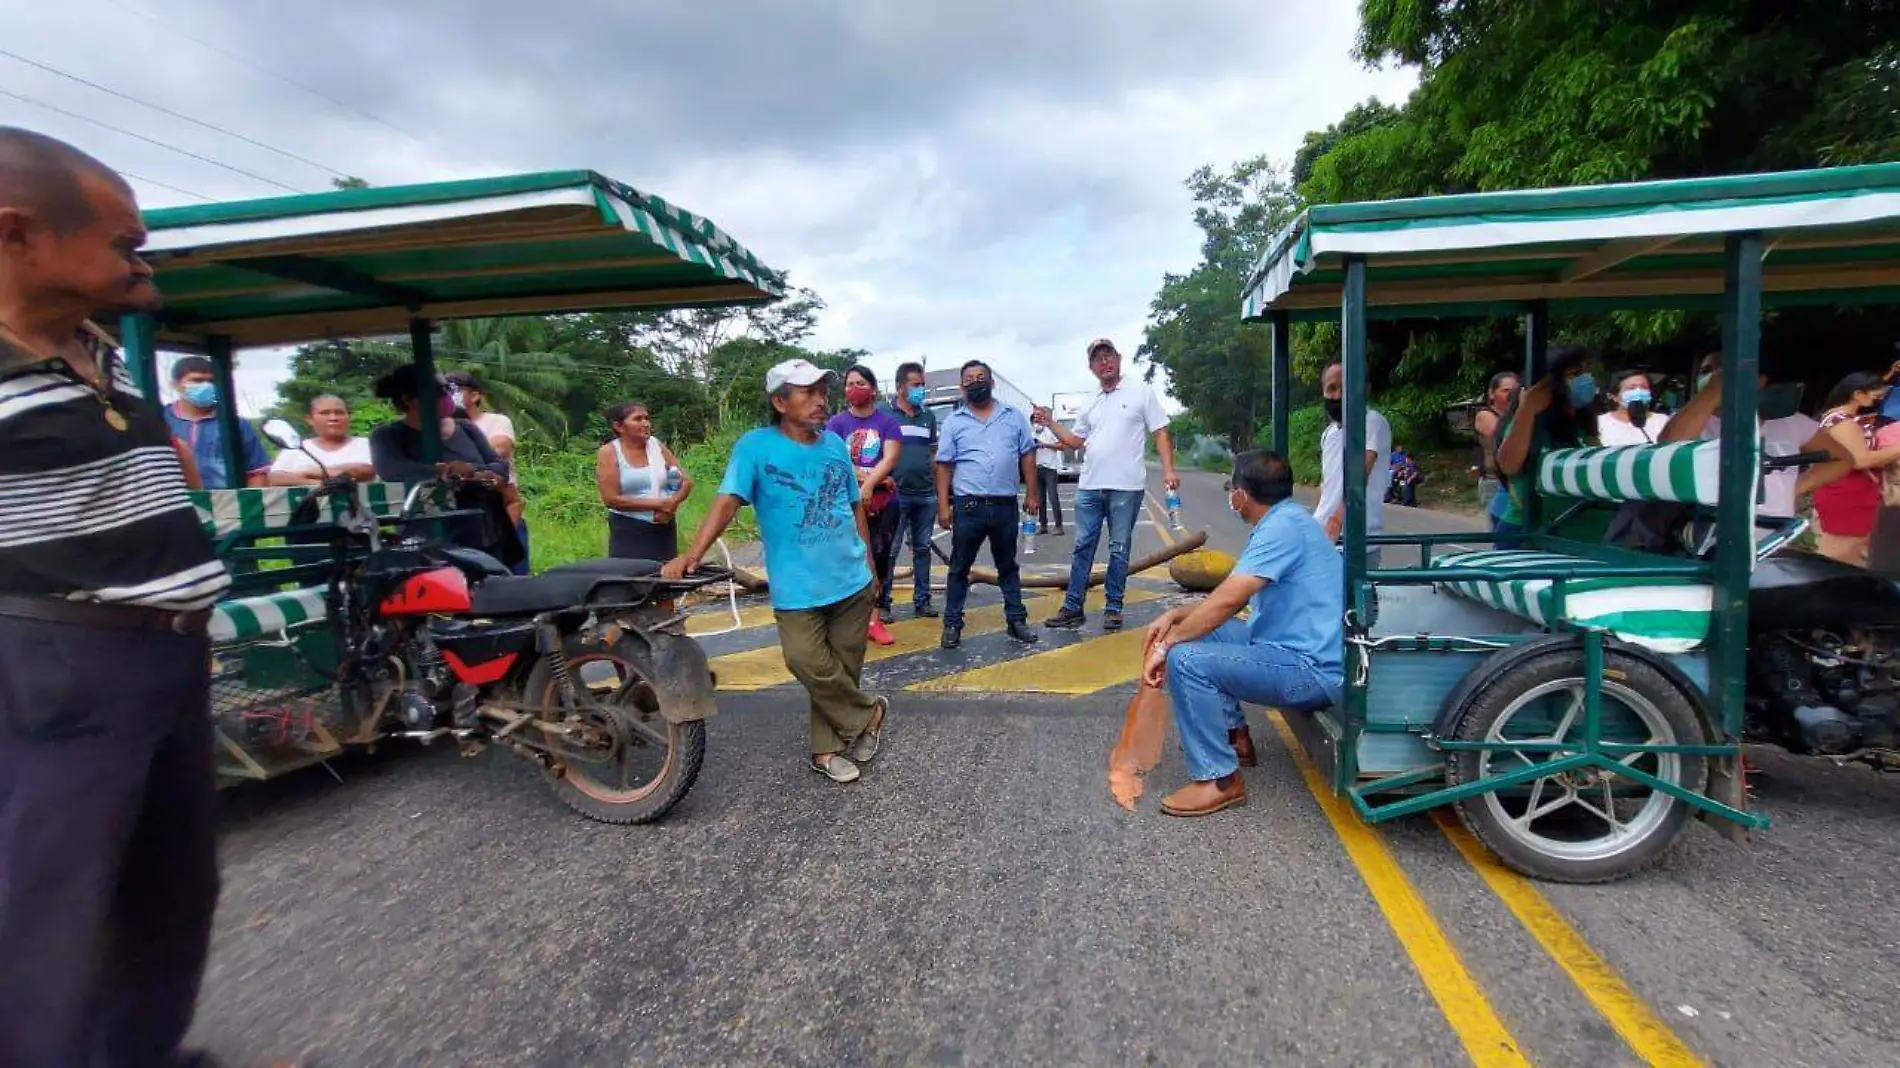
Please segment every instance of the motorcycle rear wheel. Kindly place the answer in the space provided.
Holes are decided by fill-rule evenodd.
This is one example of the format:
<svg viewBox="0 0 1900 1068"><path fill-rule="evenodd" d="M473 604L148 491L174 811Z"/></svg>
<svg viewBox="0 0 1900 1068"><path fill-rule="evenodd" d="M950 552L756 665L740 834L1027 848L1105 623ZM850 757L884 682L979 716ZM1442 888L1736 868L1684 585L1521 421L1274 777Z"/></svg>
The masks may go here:
<svg viewBox="0 0 1900 1068"><path fill-rule="evenodd" d="M598 641L584 642L574 638L566 649L567 668L583 701L574 714L594 721L612 739L606 761L564 759L553 780L553 790L563 803L589 819L617 825L646 824L660 819L684 798L696 780L703 763L706 739L704 721L670 723L656 710L640 708L634 701L643 678L628 652ZM535 665L524 687L527 704L548 709L569 704L545 659ZM629 756L663 746L657 771L629 782L626 767Z"/></svg>

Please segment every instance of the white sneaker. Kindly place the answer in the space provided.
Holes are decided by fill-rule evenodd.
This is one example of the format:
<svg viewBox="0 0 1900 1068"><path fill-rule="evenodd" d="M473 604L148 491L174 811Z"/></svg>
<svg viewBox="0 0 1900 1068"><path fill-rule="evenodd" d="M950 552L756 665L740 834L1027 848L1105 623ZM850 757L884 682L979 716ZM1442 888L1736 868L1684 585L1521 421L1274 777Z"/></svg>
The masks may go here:
<svg viewBox="0 0 1900 1068"><path fill-rule="evenodd" d="M880 750L881 734L887 723L889 711L889 701L887 697L879 696L874 699L874 704L878 710L875 714L878 726L862 731L845 750L845 755L855 763L863 764L871 762Z"/></svg>
<svg viewBox="0 0 1900 1068"><path fill-rule="evenodd" d="M823 758L814 757L810 764L811 770L822 774L836 783L850 783L860 778L860 771L856 764L841 754L832 754Z"/></svg>

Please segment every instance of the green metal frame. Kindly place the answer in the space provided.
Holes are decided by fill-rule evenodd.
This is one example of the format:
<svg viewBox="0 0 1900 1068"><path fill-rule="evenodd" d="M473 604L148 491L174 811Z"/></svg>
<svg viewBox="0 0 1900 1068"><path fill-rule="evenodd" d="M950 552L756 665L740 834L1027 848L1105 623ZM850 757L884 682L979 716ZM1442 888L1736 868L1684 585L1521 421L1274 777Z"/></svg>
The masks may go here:
<svg viewBox="0 0 1900 1068"><path fill-rule="evenodd" d="M1477 567L1368 570L1365 554L1369 545L1418 545L1425 566L1433 544L1495 542L1493 533L1368 537L1366 487L1361 479L1346 479L1343 534L1346 686L1339 726L1332 784L1367 822L1378 823L1575 769L1606 768L1742 829L1763 829L1768 819L1747 810L1738 772L1745 681L1740 667L1746 647L1748 587L1754 548L1752 538L1722 539L1713 564L1613 553L1548 535L1534 488L1524 518L1529 543L1538 548L1566 548L1603 562L1503 571ZM1357 751L1367 726L1372 591L1377 584L1407 585L1550 579L1553 628L1582 635L1585 682L1581 741L1473 743L1431 738L1432 747L1447 754L1469 750L1559 754L1555 759L1455 786L1443 786L1444 764L1412 769L1360 784ZM1593 578L1685 578L1711 580L1715 590L1712 614L1709 743L1698 745L1637 745L1603 742L1601 677L1607 636L1601 629L1574 625L1563 618L1566 584ZM1723 326L1722 463L1716 521L1726 529L1749 529L1754 470L1752 430L1758 360L1764 243L1760 234L1727 236ZM1365 451L1367 392L1367 263L1364 255L1345 255L1342 260L1341 315L1345 456L1359 456ZM1698 793L1629 767L1618 760L1633 753L1674 753L1707 759L1728 775L1711 775L1711 789ZM1286 453L1290 396L1290 345L1285 343L1291 318L1286 310L1266 309L1272 328L1272 419L1275 450ZM1550 308L1541 300L1514 306L1522 316L1525 341L1524 382L1535 382L1544 370ZM1542 634L1496 639L1499 645L1526 642ZM1737 785L1716 797L1721 781Z"/></svg>

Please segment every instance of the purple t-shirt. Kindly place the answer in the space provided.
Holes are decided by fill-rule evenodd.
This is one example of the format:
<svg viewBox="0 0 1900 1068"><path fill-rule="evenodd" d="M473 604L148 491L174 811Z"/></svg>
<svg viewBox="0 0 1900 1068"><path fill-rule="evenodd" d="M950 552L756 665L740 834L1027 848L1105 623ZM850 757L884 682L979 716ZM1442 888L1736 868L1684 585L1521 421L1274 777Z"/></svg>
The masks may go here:
<svg viewBox="0 0 1900 1068"><path fill-rule="evenodd" d="M851 462L860 469L874 469L885 457L889 448L902 443L902 425L890 411L880 405L868 416L857 416L847 409L831 417L826 428L844 440ZM894 484L888 481L867 495L867 509L878 510L894 490Z"/></svg>

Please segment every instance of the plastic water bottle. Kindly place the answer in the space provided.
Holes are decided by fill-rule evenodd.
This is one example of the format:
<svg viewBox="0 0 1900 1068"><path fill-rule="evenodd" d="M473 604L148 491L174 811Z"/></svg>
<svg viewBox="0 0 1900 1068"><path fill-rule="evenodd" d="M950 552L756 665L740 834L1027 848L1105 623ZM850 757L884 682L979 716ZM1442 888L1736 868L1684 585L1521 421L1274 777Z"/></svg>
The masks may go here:
<svg viewBox="0 0 1900 1068"><path fill-rule="evenodd" d="M1169 524L1175 529L1182 529L1179 519L1180 503L1180 498L1177 490L1169 489L1166 494L1165 507Z"/></svg>
<svg viewBox="0 0 1900 1068"><path fill-rule="evenodd" d="M1035 546L1035 533L1036 525L1033 517L1025 515L1022 521L1021 529L1022 541L1022 554L1027 555L1034 555L1036 551Z"/></svg>

